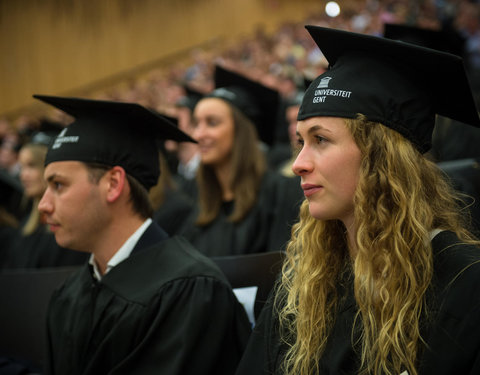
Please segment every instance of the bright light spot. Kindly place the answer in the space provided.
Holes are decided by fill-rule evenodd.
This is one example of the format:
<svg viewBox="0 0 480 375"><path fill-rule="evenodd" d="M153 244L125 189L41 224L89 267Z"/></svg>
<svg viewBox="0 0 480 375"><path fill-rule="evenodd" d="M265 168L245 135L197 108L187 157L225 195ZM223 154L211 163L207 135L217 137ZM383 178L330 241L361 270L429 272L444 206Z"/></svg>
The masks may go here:
<svg viewBox="0 0 480 375"><path fill-rule="evenodd" d="M340 13L340 7L337 2L333 1L329 1L326 5L325 7L325 11L328 16L331 17L335 17L339 15Z"/></svg>

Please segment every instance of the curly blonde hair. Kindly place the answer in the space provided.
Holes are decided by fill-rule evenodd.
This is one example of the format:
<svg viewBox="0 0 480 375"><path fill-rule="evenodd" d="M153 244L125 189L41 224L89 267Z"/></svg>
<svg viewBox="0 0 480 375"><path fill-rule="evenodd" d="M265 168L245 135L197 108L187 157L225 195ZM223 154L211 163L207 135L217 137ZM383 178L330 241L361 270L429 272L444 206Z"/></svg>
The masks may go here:
<svg viewBox="0 0 480 375"><path fill-rule="evenodd" d="M308 202L304 200L300 212L300 221L292 228L292 238L287 247L287 260L284 266L275 304L278 310L282 337L288 348L283 364L285 374L310 374L318 370L318 362L325 349L340 298L337 291L347 269L354 275L354 291L358 309L352 332L360 330L360 341L354 344L360 359L359 374L398 374L405 370L412 375L418 374L416 369L418 352L424 345L420 332L420 318L428 317L426 294L431 282L433 273L433 256L428 233L437 228L454 231L464 242L477 243L467 229L461 196L454 191L439 168L416 150L411 143L398 133L378 123L370 122L360 114L356 119L344 120L362 154L359 182L354 197L357 253L354 259L350 258L347 244L346 229L340 221L322 221L314 219L309 213Z"/></svg>

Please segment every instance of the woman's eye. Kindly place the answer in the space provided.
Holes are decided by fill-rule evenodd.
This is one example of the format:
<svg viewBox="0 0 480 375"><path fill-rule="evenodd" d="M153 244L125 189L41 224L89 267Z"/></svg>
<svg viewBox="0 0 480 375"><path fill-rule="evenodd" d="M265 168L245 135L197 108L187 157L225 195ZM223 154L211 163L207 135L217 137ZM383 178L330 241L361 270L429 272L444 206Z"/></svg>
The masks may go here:
<svg viewBox="0 0 480 375"><path fill-rule="evenodd" d="M208 125L210 126L214 126L218 125L219 121L216 119L212 119L214 118L208 120Z"/></svg>

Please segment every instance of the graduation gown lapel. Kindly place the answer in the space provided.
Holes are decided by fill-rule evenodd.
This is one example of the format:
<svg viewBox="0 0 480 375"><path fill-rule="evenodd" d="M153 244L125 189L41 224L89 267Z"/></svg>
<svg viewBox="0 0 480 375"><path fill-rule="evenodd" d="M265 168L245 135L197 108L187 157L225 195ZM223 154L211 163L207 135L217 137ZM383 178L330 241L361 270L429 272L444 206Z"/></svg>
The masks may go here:
<svg viewBox="0 0 480 375"><path fill-rule="evenodd" d="M116 294L112 293L102 292L102 288L108 287L110 290L112 285L116 284L115 278L110 282L111 277L107 273L100 283L91 277L91 283L90 304L86 301L89 308L87 328L86 332L91 332L86 343L86 357L88 357L96 348L101 337L95 337L95 332L101 332L100 322L104 323L105 316L108 316L107 310L112 304ZM168 235L156 224L152 223L145 231L140 238L132 251L132 254L137 253L167 239ZM127 304L123 305L125 306L117 308L116 314L127 309ZM110 272L118 273L113 268ZM115 301L117 306L121 301ZM88 269L91 276L92 270ZM101 298L97 297L101 294Z"/></svg>

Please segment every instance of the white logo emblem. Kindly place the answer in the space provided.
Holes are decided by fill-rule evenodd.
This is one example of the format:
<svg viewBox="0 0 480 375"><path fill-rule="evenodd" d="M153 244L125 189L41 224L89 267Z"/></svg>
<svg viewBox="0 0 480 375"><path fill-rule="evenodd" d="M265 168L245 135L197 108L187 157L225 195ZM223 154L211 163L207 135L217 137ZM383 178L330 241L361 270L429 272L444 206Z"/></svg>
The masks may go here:
<svg viewBox="0 0 480 375"><path fill-rule="evenodd" d="M233 92L225 88L217 88L219 89L215 89L212 94L217 97L219 97L224 98L228 100L233 101L236 99L237 95Z"/></svg>
<svg viewBox="0 0 480 375"><path fill-rule="evenodd" d="M333 97L350 98L352 92L347 90L337 89L332 89L328 88L329 84L333 77L328 76L321 78L319 83L313 94L312 103L316 104L317 103L325 103L328 97Z"/></svg>
<svg viewBox="0 0 480 375"><path fill-rule="evenodd" d="M321 79L319 85L318 84L317 88L327 88L330 80L333 78L331 77L325 77Z"/></svg>
<svg viewBox="0 0 480 375"><path fill-rule="evenodd" d="M52 144L52 149L57 149L61 147L63 143L77 143L79 139L79 136L65 136L66 132L67 132L67 128L66 128L61 131L61 132L56 138L53 145Z"/></svg>

